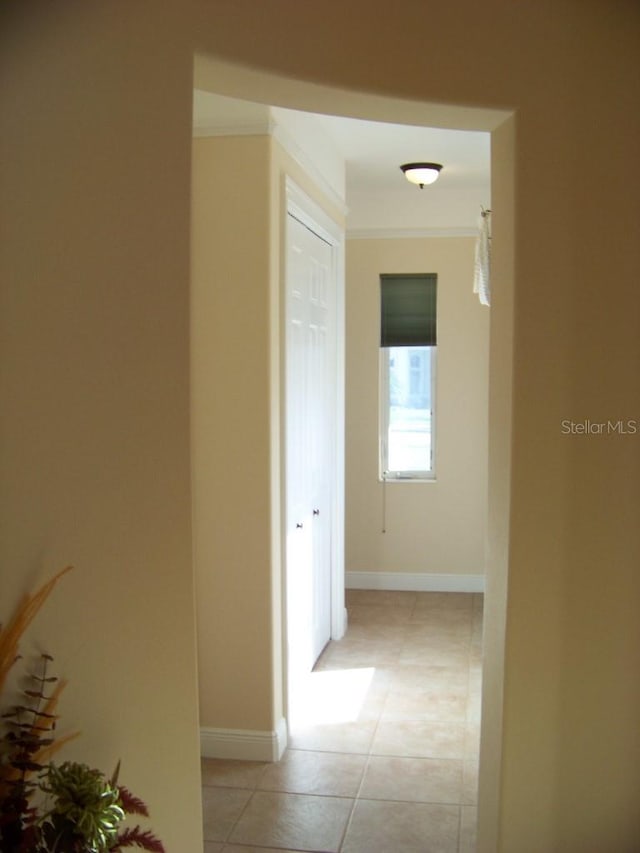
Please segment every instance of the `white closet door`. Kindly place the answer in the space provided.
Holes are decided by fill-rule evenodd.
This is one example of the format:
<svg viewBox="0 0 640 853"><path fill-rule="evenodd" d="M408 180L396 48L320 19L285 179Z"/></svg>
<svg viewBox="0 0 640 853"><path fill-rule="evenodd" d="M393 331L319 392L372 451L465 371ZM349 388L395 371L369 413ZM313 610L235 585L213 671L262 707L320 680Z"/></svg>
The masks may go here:
<svg viewBox="0 0 640 853"><path fill-rule="evenodd" d="M290 663L296 672L309 672L331 636L331 444L333 409L331 402L331 337L332 297L331 290L332 246L289 213L287 217L287 435L286 466L287 488L287 609Z"/></svg>

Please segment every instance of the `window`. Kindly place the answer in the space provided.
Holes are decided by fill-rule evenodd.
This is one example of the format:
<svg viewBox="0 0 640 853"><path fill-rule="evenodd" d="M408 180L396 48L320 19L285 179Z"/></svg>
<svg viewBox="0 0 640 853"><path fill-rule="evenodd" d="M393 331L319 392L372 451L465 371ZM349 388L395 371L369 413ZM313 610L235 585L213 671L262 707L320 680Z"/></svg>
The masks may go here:
<svg viewBox="0 0 640 853"><path fill-rule="evenodd" d="M434 479L435 378L436 364L436 290L437 278L435 274L386 275L381 276L380 425L380 472L383 479L409 480Z"/></svg>

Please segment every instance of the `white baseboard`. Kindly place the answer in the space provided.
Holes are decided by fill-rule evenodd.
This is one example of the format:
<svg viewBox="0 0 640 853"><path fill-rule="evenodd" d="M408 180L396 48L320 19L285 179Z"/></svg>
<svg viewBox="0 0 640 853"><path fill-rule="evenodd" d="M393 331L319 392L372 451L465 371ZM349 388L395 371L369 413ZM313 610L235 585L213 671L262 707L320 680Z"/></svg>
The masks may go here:
<svg viewBox="0 0 640 853"><path fill-rule="evenodd" d="M285 720L281 718L275 731L238 730L202 727L200 731L201 756L205 758L217 758L274 762L281 758L287 746L287 728Z"/></svg>
<svg viewBox="0 0 640 853"><path fill-rule="evenodd" d="M394 590L405 591L451 592L484 593L485 583L484 575L455 574L412 573L377 572L345 572L346 589Z"/></svg>

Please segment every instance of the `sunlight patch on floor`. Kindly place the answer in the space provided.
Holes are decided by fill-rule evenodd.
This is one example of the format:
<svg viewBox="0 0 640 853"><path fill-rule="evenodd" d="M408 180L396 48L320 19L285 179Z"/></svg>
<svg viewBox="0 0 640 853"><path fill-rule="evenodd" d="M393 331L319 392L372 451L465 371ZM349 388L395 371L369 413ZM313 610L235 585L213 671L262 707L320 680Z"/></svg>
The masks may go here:
<svg viewBox="0 0 640 853"><path fill-rule="evenodd" d="M290 725L295 730L313 725L334 724L356 721L363 706L375 672L374 667L312 672L301 678L292 697Z"/></svg>

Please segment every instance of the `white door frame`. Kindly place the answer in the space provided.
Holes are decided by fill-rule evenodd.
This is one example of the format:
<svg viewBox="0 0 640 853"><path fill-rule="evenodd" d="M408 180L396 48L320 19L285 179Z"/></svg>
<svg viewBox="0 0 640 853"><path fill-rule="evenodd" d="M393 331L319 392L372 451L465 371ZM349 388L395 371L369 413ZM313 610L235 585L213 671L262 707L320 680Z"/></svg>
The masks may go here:
<svg viewBox="0 0 640 853"><path fill-rule="evenodd" d="M345 267L344 230L287 175L285 181L286 206L283 224L290 213L332 247L331 284L334 288L335 322L335 369L331 488L331 639L340 639L344 634L346 626L346 613L344 600L345 578L344 553L344 499L345 477L344 469L345 371L344 271ZM282 545L284 585L283 618L283 652L285 663L285 707L289 716L289 667L287 611L287 582L288 574L286 538L287 518L286 436L287 390L287 338L286 307L288 295L288 277L285 265L283 281L281 336L281 350L282 354L281 377L283 392L282 433L284 450L282 454ZM286 244L280 257L287 258ZM281 231L286 242L287 227Z"/></svg>

